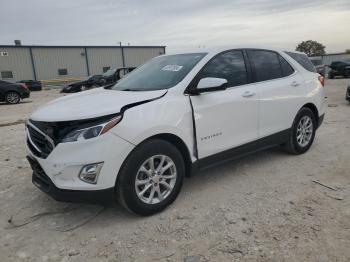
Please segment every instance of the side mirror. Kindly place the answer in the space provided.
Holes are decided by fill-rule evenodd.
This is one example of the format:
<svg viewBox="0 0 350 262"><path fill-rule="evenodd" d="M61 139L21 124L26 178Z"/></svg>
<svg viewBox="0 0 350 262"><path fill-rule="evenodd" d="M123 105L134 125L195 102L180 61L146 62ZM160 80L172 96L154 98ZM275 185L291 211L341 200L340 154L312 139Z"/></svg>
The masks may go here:
<svg viewBox="0 0 350 262"><path fill-rule="evenodd" d="M208 78L203 78L198 82L197 89L197 93L210 92L214 91L225 90L227 87L228 80L221 78L206 77Z"/></svg>

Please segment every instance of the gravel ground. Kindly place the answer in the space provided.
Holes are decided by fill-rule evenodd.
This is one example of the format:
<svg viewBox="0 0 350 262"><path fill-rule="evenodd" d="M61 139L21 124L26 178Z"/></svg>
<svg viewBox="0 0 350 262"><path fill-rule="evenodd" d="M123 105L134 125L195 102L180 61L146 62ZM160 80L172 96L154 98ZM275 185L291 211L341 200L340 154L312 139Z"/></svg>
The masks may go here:
<svg viewBox="0 0 350 262"><path fill-rule="evenodd" d="M318 131L314 144L308 153L298 156L291 156L276 149L257 153L240 160L228 163L206 171L186 180L178 199L162 213L149 217L138 217L128 213L118 205L106 208L92 205L62 203L52 200L33 186L31 182L31 171L25 157L24 126L21 122L38 106L61 95L57 90L33 92L31 98L20 104L12 106L0 104L0 168L0 261L216 261L350 261L350 113L350 105L344 100L346 79L327 80L326 90L329 104L324 123ZM318 180L330 189L312 181Z"/></svg>

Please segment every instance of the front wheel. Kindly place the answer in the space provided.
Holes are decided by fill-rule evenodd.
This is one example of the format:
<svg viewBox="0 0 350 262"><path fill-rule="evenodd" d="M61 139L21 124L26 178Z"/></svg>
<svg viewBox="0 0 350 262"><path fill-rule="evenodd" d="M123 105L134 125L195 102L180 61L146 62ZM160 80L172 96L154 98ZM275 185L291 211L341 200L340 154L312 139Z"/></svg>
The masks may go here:
<svg viewBox="0 0 350 262"><path fill-rule="evenodd" d="M176 198L182 186L185 173L185 167L183 157L177 148L168 142L157 139L153 139L145 142L135 148L125 161L119 173L116 187L116 191L119 202L128 210L140 215L150 215L158 212L162 210L172 203Z"/></svg>
<svg viewBox="0 0 350 262"><path fill-rule="evenodd" d="M315 136L317 125L315 116L313 112L308 108L302 108L298 113L293 123L288 142L285 145L285 150L290 153L295 154L302 154L306 152L311 146L313 142Z"/></svg>

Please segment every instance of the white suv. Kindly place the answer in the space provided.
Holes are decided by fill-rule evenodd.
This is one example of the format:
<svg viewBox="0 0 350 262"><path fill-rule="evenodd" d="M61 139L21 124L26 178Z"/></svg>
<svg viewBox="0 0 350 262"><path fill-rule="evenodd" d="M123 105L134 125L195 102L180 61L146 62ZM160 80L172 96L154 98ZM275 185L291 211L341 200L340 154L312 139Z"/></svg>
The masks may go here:
<svg viewBox="0 0 350 262"><path fill-rule="evenodd" d="M28 158L33 170L33 183L56 200L102 202L116 198L128 209L138 214L147 215L160 211L174 201L180 190L185 176L189 176L197 171L229 159L233 159L251 152L281 145L290 153L299 154L306 152L313 143L316 131L322 122L325 111L323 80L307 57L303 53L279 51L275 49L236 48L230 49L160 56L151 60L128 75L110 88L101 88L56 99L34 112L26 123Z"/></svg>

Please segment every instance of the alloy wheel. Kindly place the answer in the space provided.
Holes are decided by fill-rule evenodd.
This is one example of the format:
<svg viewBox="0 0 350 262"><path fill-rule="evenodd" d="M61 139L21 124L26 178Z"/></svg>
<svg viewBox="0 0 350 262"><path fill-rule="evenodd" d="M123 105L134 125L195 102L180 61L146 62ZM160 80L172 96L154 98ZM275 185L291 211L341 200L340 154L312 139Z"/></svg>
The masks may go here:
<svg viewBox="0 0 350 262"><path fill-rule="evenodd" d="M300 120L297 127L296 138L299 145L299 146L303 147L307 146L310 142L311 141L314 130L313 129L313 124L312 119L308 116L303 116Z"/></svg>
<svg viewBox="0 0 350 262"><path fill-rule="evenodd" d="M6 97L6 101L11 104L15 104L19 102L20 98L18 94L14 92L11 92L7 94Z"/></svg>
<svg viewBox="0 0 350 262"><path fill-rule="evenodd" d="M135 187L138 198L143 202L147 204L156 204L161 202L169 196L173 190L176 182L177 176L177 172L175 164L173 160L169 157L165 155L154 155L146 160L141 166L138 171L136 176L135 183Z"/></svg>

